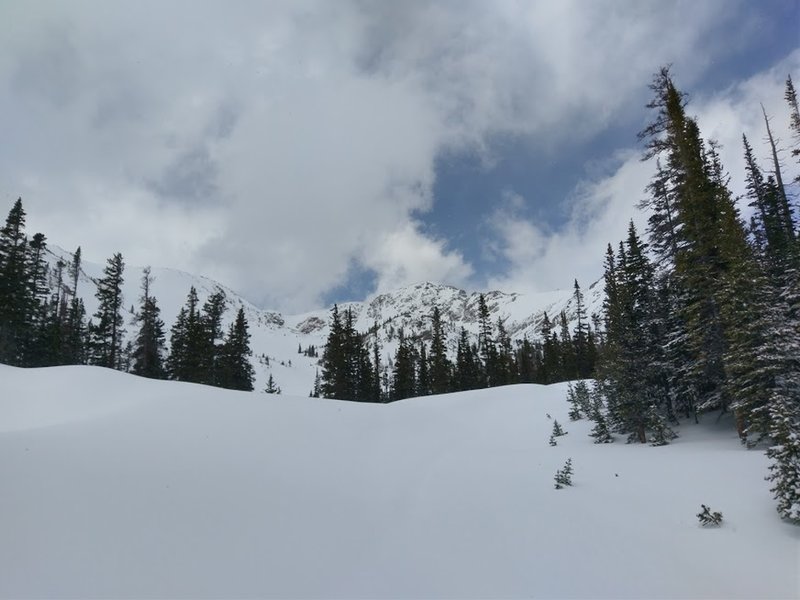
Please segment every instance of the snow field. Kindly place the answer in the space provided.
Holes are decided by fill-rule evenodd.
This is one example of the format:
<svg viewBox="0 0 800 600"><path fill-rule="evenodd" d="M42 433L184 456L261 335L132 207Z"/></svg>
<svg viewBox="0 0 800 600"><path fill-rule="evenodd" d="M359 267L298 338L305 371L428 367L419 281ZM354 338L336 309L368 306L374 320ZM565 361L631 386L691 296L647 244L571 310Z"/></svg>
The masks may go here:
<svg viewBox="0 0 800 600"><path fill-rule="evenodd" d="M668 598L791 598L800 595L800 529L779 521L769 490L764 452L743 450L729 424L685 425L671 446L594 445L588 435L592 424L567 420L566 385L521 385L377 405L228 391L189 384L151 381L91 366L24 370L0 366L0 597L154 597L497 598L501 597ZM702 502L725 515L722 528L703 529L695 517ZM573 486L555 491L552 477L570 456L574 464ZM569 432L552 448L548 444L553 422L548 413Z"/></svg>

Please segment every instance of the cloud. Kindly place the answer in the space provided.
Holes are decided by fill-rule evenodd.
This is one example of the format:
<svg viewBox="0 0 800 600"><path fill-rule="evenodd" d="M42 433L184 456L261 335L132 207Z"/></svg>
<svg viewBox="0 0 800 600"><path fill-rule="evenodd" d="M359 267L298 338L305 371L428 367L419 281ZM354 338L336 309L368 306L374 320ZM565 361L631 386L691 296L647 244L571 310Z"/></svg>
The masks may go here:
<svg viewBox="0 0 800 600"><path fill-rule="evenodd" d="M79 0L68 4L5 2L0 7L0 110L4 117L4 142L0 147L0 200L24 196L31 226L70 248L82 243L86 257L99 261L120 249L129 263L175 266L219 278L262 305L297 311L315 306L352 271L352 266L374 270L380 289L428 278L461 285L480 279L459 249L429 234L424 222L434 202L435 162L442 152L479 152L491 164L494 135L529 136L542 152L557 153L589 139L641 104L641 91L654 67L670 60L688 81L697 80L732 37L739 44L749 31L731 24L742 3L724 1L659 3L621 2L423 2L141 2L124 4ZM552 259L586 237L598 225L574 223L567 234L542 231L519 222L503 224L498 213L496 229L505 234L503 250L516 265L526 258L527 242ZM638 171L633 168L605 187L591 184L575 196L575 206L612 209L611 193L625 192Z"/></svg>
<svg viewBox="0 0 800 600"><path fill-rule="evenodd" d="M494 249L511 264L506 273L489 279L488 288L539 291L569 287L575 276L584 287L601 277L602 258L608 242L615 246L626 236L628 224L632 219L641 234L645 231L647 214L636 209L654 172L654 161L642 162L640 148L621 149L611 160L605 175L582 181L569 199L570 217L565 225L556 231L549 231L522 217L519 208L524 201L512 193L492 216L491 225L498 238ZM785 148L790 139L788 127L788 110L783 99L786 75L800 71L800 49L773 67L712 95L691 99L686 111L697 118L703 137L720 142L722 161L730 176L730 188L736 197L745 194L745 168L742 153L742 132L747 135L764 171L772 171L772 165L760 103L770 116L773 135L784 142L778 146ZM798 171L784 150L782 154L784 179L789 181ZM739 206L744 216L749 215L746 200L739 200ZM682 86L679 78L675 85Z"/></svg>

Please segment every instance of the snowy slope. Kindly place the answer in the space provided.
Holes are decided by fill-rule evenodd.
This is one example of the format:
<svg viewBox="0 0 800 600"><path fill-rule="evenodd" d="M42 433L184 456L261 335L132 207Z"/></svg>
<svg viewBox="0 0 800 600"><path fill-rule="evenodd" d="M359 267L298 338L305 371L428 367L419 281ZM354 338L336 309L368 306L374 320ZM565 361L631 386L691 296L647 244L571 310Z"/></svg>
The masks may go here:
<svg viewBox="0 0 800 600"><path fill-rule="evenodd" d="M230 289L211 279L173 269L152 267L152 293L157 299L167 330L171 327L192 286L196 287L201 305L218 288L225 292L228 308L224 318L226 328L240 306L244 309L250 328L257 390L264 389L270 372L285 394L308 395L313 386L318 360L298 354L297 349L315 345L320 351L327 339L330 308L294 315L285 315L276 311L260 309ZM378 323L384 359L395 356L400 328L407 334L424 336L429 329L429 318L434 306L438 306L442 315L451 350L455 350L456 339L462 325L473 335L477 335L477 317L478 293L469 293L453 287L429 283L420 283L389 293L376 295L362 302L351 302L340 306L341 312L350 307L356 317L356 328L363 333ZM520 340L526 335L532 340L539 339L542 318L545 311L554 321L563 309L571 321L576 317L571 288L563 290L534 294L488 292L485 297L494 322L501 318L512 340ZM78 293L84 300L89 317L97 310L94 281L101 277L104 266L84 261ZM126 265L123 294L126 308L138 307L142 268ZM584 290L589 315L600 310L603 297L601 283L596 283ZM70 260L70 253L51 245L49 257L52 266L59 259ZM133 335L136 330L130 313L125 316L128 334Z"/></svg>
<svg viewBox="0 0 800 600"><path fill-rule="evenodd" d="M235 392L184 383L151 381L96 367L71 367L24 370L0 366L0 598L58 597L503 598L791 598L799 594L800 529L779 521L765 481L766 463L763 453L742 449L730 424L686 426L671 446L592 445L587 422L568 423L564 386L514 386L379 405ZM694 516L702 502L725 514L724 526L703 530ZM552 476L570 456L574 464L573 487L555 491ZM570 432L550 448L550 413Z"/></svg>

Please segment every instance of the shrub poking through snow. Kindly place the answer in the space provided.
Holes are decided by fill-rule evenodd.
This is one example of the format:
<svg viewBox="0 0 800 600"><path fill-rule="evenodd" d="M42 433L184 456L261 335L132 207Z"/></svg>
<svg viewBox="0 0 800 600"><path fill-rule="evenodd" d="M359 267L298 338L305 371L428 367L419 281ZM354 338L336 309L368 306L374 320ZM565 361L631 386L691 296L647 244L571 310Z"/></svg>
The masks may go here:
<svg viewBox="0 0 800 600"><path fill-rule="evenodd" d="M572 465L571 458L568 459L563 468L557 471L555 475L555 489L560 489L566 486L571 486L572 484L571 478L572 472Z"/></svg>
<svg viewBox="0 0 800 600"><path fill-rule="evenodd" d="M556 419L554 421L552 433L552 436L557 437L565 435L566 433Z"/></svg>
<svg viewBox="0 0 800 600"><path fill-rule="evenodd" d="M708 506L701 504L701 512L697 514L697 516L702 526L719 526L723 519L722 512L712 512Z"/></svg>
<svg viewBox="0 0 800 600"><path fill-rule="evenodd" d="M552 446L556 446L557 444L556 437L552 433L549 439L549 445Z"/></svg>

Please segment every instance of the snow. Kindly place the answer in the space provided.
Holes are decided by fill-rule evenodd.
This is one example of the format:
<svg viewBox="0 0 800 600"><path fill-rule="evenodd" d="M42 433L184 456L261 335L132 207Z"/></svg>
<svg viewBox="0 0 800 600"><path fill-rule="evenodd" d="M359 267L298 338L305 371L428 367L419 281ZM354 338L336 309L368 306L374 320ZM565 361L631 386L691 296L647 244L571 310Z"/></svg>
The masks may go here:
<svg viewBox="0 0 800 600"><path fill-rule="evenodd" d="M742 449L730 424L683 425L680 438L667 447L591 443L588 421L569 422L564 385L521 385L377 405L228 391L190 384L153 381L91 366L25 370L0 366L0 598L58 597L503 598L791 598L800 594L800 529L779 520L765 480L768 465L762 452ZM696 516L702 502L725 515L720 528L700 528ZM570 456L574 464L573 486L555 491L552 477ZM554 448L547 445L552 426L548 413L569 431Z"/></svg>
<svg viewBox="0 0 800 600"><path fill-rule="evenodd" d="M151 293L156 297L169 339L169 332L193 285L197 290L200 306L219 288L227 297L227 310L223 317L223 329L227 330L239 307L243 308L249 327L256 379L255 390L264 390L270 373L283 393L304 396L311 392L318 367L317 360L297 353L298 344L304 349L313 344L321 354L329 332L330 309L326 308L297 315L287 315L257 307L231 289L209 278L169 268L153 267ZM461 325L475 338L478 330L477 317L478 293L469 293L454 287L427 282L409 286L388 293L376 294L362 302L349 302L338 305L341 312L349 308L354 312L356 330L366 332L377 322L381 327L379 331L383 365L393 358L398 346L398 332L401 327L408 333L429 328L432 309L437 305L443 313L443 322L453 356ZM538 329L544 312L555 322L562 309L572 321L576 317L571 288L539 293L519 293L487 292L486 298L493 324L501 318L512 340L520 340L525 336L532 340L540 338ZM142 268L126 264L123 293L127 334L131 340L137 329L128 310L139 306ZM95 280L102 278L104 265L83 260L78 292L84 301L88 318L96 312L97 305ZM602 304L602 285L597 283L584 290L588 315L599 310ZM69 261L72 255L55 245L50 245L47 256L53 270L57 260ZM311 330L305 328L310 319L324 326ZM269 365L259 360L262 355L269 357Z"/></svg>

